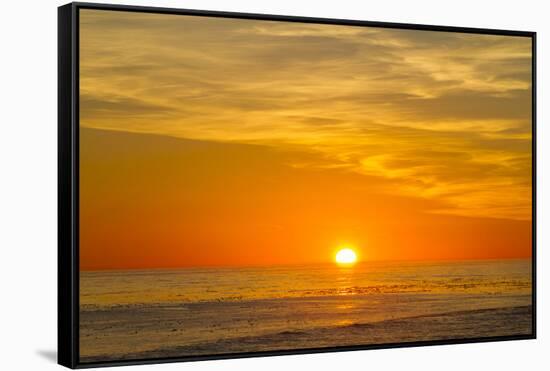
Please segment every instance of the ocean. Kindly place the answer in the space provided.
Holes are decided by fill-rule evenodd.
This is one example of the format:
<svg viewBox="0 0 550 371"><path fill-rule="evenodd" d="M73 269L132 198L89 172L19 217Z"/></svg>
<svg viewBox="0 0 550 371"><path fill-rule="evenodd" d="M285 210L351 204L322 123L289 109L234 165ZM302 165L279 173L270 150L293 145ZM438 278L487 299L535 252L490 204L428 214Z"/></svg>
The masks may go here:
<svg viewBox="0 0 550 371"><path fill-rule="evenodd" d="M350 267L342 267L332 264L255 267L222 267L111 271L82 271L80 277L80 358L83 362L205 355L357 345L385 344L431 340L460 339L512 335L527 335L532 333L532 309L531 260L488 260L452 262L363 262Z"/></svg>

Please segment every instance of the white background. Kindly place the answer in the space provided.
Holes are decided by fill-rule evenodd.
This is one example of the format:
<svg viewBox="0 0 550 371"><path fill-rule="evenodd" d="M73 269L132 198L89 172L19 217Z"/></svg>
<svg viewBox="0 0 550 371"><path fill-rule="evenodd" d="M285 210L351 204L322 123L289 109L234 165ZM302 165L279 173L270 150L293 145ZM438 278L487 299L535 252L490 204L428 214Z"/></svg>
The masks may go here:
<svg viewBox="0 0 550 371"><path fill-rule="evenodd" d="M56 202L57 140L56 136L57 30L57 6L64 2L52 0L9 0L2 3L0 29L1 98L0 111L0 299L0 368L4 370L37 370L60 369L56 362ZM339 370L392 369L423 370L531 370L542 369L550 363L549 323L545 315L549 308L549 263L546 248L549 244L548 224L550 207L548 195L550 163L550 131L547 125L548 115L546 89L549 85L550 51L548 43L550 35L547 0L447 0L380 0L376 1L360 0L309 1L301 0L255 0L129 1L125 4L320 17L538 31L538 37L538 254L538 301L539 323L537 340L321 354L128 367L127 369L184 370L287 370L294 369Z"/></svg>

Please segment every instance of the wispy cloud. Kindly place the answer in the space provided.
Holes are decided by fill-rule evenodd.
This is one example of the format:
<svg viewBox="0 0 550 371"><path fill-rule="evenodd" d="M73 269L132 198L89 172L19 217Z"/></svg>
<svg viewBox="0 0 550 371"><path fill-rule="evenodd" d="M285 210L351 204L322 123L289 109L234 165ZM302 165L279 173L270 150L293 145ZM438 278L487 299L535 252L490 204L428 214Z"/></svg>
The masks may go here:
<svg viewBox="0 0 550 371"><path fill-rule="evenodd" d="M291 23L83 10L81 17L81 125L89 127L199 139L263 144L315 153L318 160L292 165L343 169L388 180L387 191L443 201L449 207L431 211L440 213L522 219L530 219L531 83L530 39L515 37Z"/></svg>

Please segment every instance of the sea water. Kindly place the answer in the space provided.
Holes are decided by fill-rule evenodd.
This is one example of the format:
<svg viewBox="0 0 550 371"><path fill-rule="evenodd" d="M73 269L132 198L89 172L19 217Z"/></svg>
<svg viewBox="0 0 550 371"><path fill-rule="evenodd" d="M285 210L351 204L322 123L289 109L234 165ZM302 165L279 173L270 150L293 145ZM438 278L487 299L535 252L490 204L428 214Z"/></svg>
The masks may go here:
<svg viewBox="0 0 550 371"><path fill-rule="evenodd" d="M82 362L118 359L134 359L297 349L308 349L352 345L387 344L414 341L473 338L512 335L526 335L532 332L531 260L487 260L452 262L368 262L346 267L331 264L258 267L226 267L80 272L80 354Z"/></svg>

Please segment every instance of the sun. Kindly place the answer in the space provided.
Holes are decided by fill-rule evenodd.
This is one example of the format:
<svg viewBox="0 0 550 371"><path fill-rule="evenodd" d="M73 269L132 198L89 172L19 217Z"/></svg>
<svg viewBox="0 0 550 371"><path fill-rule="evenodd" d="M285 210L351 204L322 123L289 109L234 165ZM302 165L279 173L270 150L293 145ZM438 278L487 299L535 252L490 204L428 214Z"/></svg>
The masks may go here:
<svg viewBox="0 0 550 371"><path fill-rule="evenodd" d="M344 265L349 265L353 264L357 262L357 255L353 249L349 248L341 248L337 253L335 257L335 259L336 263Z"/></svg>

